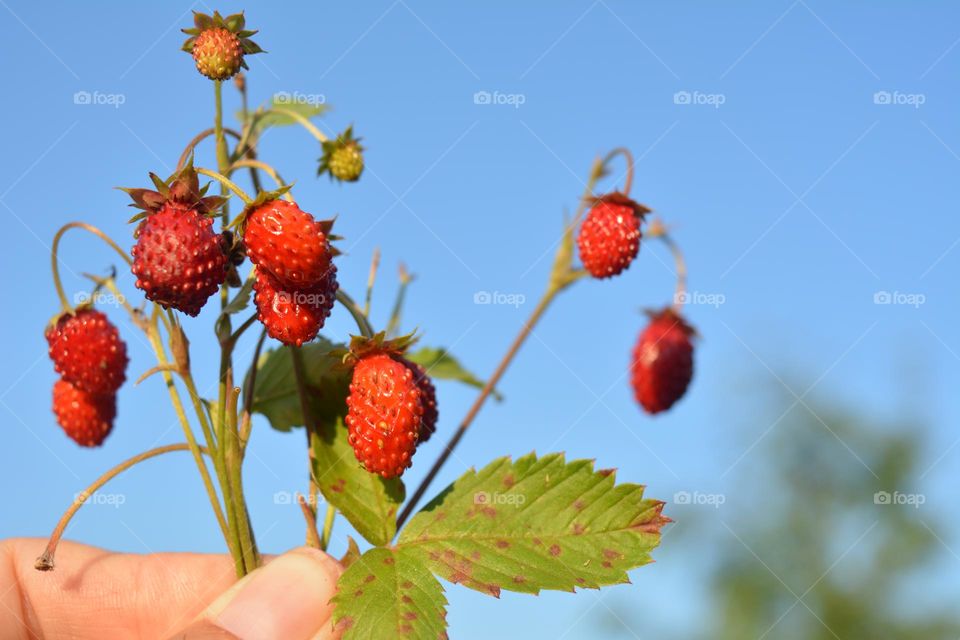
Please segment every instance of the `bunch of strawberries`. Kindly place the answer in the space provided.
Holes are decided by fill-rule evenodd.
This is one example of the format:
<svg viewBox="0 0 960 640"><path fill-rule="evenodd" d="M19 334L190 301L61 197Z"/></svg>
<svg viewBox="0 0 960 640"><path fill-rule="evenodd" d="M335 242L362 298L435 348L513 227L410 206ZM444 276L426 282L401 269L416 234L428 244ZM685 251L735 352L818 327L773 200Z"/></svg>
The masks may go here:
<svg viewBox="0 0 960 640"><path fill-rule="evenodd" d="M217 233L213 225L227 198L206 193L209 185L200 188L197 170L189 162L166 180L150 173L154 189L125 189L140 212L131 221L137 223L131 270L148 301L196 317L210 298L225 285L239 287L242 283L237 270L248 257L254 266L250 276L257 317L270 337L294 349L314 339L323 327L339 294L331 220L319 220L299 207L284 189L260 193L227 228ZM352 368L345 419L354 453L365 469L387 478L399 476L409 467L416 448L435 432L438 414L435 388L424 367L405 358L411 336L389 339L382 333L353 339L342 360ZM99 446L110 432L116 415L116 392L126 378L127 352L117 330L102 313L87 306L62 312L46 331L50 356L61 379L54 386L54 412L65 433L83 446ZM651 414L667 410L684 394L692 375L692 329L673 307L653 313L634 350L630 378L637 401ZM649 209L616 192L596 198L582 223L576 242L584 269L595 278L606 279L623 272L638 255L642 222ZM260 52L241 14L225 17L197 14L184 49L192 54L199 72L216 81L228 80L246 65L243 56ZM324 142L320 170L341 181L357 181L363 170L362 148L350 129L332 141Z"/></svg>

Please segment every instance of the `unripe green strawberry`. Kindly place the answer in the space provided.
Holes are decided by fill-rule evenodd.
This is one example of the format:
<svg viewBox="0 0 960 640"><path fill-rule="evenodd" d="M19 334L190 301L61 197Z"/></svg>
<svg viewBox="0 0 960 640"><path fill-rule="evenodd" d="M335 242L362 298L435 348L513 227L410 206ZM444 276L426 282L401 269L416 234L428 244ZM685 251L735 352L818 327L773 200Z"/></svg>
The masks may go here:
<svg viewBox="0 0 960 640"><path fill-rule="evenodd" d="M324 142L322 146L323 154L320 160L318 175L329 172L330 176L344 182L353 182L359 180L364 168L363 147L359 144L360 138L353 138L352 126L334 140Z"/></svg>

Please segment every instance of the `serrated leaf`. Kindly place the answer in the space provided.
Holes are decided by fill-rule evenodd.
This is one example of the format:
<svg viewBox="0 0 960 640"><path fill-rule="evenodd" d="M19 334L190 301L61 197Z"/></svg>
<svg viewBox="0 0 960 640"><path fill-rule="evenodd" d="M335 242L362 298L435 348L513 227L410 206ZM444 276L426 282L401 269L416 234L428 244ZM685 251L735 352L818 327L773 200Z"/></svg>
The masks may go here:
<svg viewBox="0 0 960 640"><path fill-rule="evenodd" d="M254 282L254 278L249 278L243 282L241 287L237 292L232 300L223 308L222 313L230 315L238 313L246 309L250 301Z"/></svg>
<svg viewBox="0 0 960 640"><path fill-rule="evenodd" d="M484 388L485 382L464 368L461 363L444 348L426 347L404 355L406 358L425 367L429 376L435 379L440 379L457 381L479 389ZM494 389L492 395L498 402L503 399L502 395Z"/></svg>
<svg viewBox="0 0 960 640"><path fill-rule="evenodd" d="M401 532L397 548L419 557L435 573L445 579L498 597L502 589L535 594L543 589L570 590L628 582L627 571L651 562L650 552L659 544L661 527L670 520L661 515L664 502L643 498L643 487L635 484L616 484L613 471L595 471L590 460L566 462L562 453L537 457L532 453L513 462L508 458L498 459L479 471L468 471L417 514Z"/></svg>
<svg viewBox="0 0 960 640"><path fill-rule="evenodd" d="M378 475L368 472L361 467L348 440L348 431L340 415L317 426L319 437L314 440L313 472L314 480L327 501L341 512L361 535L373 545L387 545L396 533L396 521L398 510L405 497L405 487L399 478L385 479Z"/></svg>
<svg viewBox="0 0 960 640"><path fill-rule="evenodd" d="M403 552L384 548L374 548L365 553L346 569L338 581L338 592L332 601L335 605L333 616L333 626L342 633L343 640L378 638L419 638L446 639L446 601L441 584L418 560Z"/></svg>
<svg viewBox="0 0 960 640"><path fill-rule="evenodd" d="M305 424L302 414L290 348L282 347L265 353L259 364L252 407L253 412L266 416L273 428L284 432ZM314 341L301 347L308 387L315 391L310 394L314 415L319 419L340 414L349 381L348 372L338 367L338 362L329 356L330 351L337 346L320 336Z"/></svg>

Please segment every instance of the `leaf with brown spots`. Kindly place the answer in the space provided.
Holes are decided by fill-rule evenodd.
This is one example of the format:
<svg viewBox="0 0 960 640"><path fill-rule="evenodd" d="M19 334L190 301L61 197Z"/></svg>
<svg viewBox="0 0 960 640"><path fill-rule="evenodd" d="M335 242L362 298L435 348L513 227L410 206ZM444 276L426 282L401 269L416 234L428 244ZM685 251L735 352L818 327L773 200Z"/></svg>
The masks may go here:
<svg viewBox="0 0 960 640"><path fill-rule="evenodd" d="M532 453L514 461L502 457L479 471L471 470L455 482L411 519L399 537L397 549L421 559L437 576L498 597L501 589L536 594L542 589L571 590L628 582L627 571L652 561L650 554L660 541L660 528L670 520L662 515L663 502L644 498L642 485L616 483L614 472L594 470L591 460L566 461L562 453L539 457Z"/></svg>
<svg viewBox="0 0 960 640"><path fill-rule="evenodd" d="M338 582L338 592L334 599L333 625L342 632L344 640L373 638L446 639L446 601L441 584L417 558L406 552L384 548L374 548L362 555L343 573Z"/></svg>

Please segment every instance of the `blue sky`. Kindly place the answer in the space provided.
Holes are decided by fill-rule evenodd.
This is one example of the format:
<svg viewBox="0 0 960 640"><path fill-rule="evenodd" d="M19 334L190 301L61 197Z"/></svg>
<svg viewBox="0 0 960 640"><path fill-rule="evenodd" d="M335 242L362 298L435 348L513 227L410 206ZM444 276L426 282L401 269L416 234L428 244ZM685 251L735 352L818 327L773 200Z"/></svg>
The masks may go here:
<svg viewBox="0 0 960 640"><path fill-rule="evenodd" d="M765 389L782 383L799 397L837 399L879 418L918 414L933 430L922 487L928 508L953 525L940 532L950 574L957 572L956 481L960 338L955 280L960 260L956 175L960 165L958 8L950 3L782 1L729 4L702 2L450 3L401 1L362 3L223 3L224 13L244 8L266 54L250 58L249 87L255 105L280 91L320 97L333 107L320 126L334 132L352 123L367 145L368 171L359 184L341 186L314 177L318 146L300 129L275 130L264 139L260 153L296 184L298 202L318 215L336 214L347 254L338 261L342 286L360 296L374 247L383 251L383 269L374 300L374 322L387 319L401 259L418 275L404 319L422 330L424 344L448 346L480 376L491 371L543 288L564 210L574 208L592 158L615 146L628 145L638 158L634 195L669 222L688 257L691 290L720 303L691 305L687 315L700 332L695 379L686 398L669 414L651 420L636 408L623 373L643 320L638 309L668 302L673 284L668 253L649 244L626 275L611 282L581 282L562 296L501 384L508 401L486 408L436 486L499 455L560 450L618 469L621 480L647 484L649 495L671 501L676 491L723 493L738 478L749 477L753 453L795 398L769 414L757 408ZM75 492L110 465L142 449L183 439L158 378L121 391L116 431L100 451L79 450L59 432L49 411L52 372L41 330L57 306L49 275L48 246L58 226L75 218L97 225L126 245L131 242L125 196L111 187L141 185L148 171L168 174L187 140L212 122L212 88L179 50L190 9L216 8L198 3L35 3L1 0L0 37L8 90L0 106L5 152L0 159L0 207L6 243L0 257L6 313L0 393L6 436L0 462L7 485L0 535L46 535ZM710 559L710 551L671 553L668 533L657 564L634 572L632 586L579 595L505 596L501 602L449 587L451 634L459 639L527 631L527 637L592 638L594 616L615 600L667 620L699 610L697 573ZM71 525L69 537L122 551L221 550L222 544L188 456L151 461L111 486L124 505L88 507ZM300 543L303 522L297 509L274 504L273 494L303 487L302 436L278 434L257 423L245 480L262 548L275 553ZM92 238L68 236L62 254L68 292L85 290L81 272L102 272L116 260ZM440 434L419 452L407 485L419 478L473 398L471 390L440 384ZM213 385L216 369L209 314L187 321L201 390ZM121 314L108 308L129 343L132 379L153 365L148 348ZM525 296L521 306L473 304L480 290ZM711 530L722 531L723 509L668 506L674 518L700 508ZM339 340L354 328L341 310L329 321L327 335ZM476 92L495 93L502 104L476 104ZM341 551L347 526L340 522L333 551ZM75 104L75 92L91 93L94 104ZM122 272L120 284L133 297L132 276ZM214 164L206 147L197 163ZM239 105L230 89L227 112Z"/></svg>

